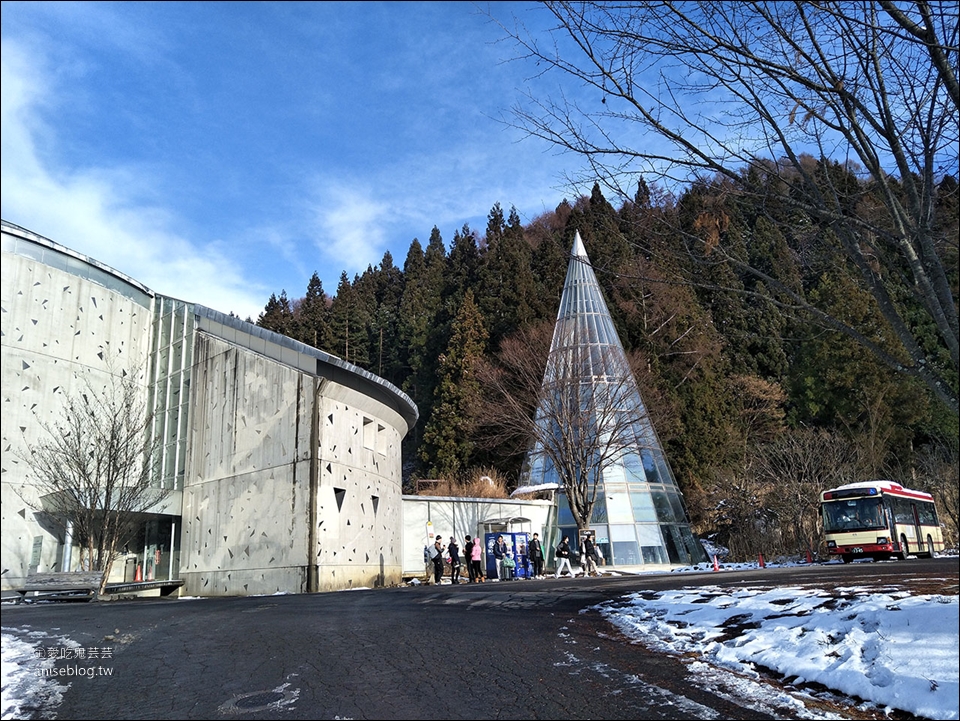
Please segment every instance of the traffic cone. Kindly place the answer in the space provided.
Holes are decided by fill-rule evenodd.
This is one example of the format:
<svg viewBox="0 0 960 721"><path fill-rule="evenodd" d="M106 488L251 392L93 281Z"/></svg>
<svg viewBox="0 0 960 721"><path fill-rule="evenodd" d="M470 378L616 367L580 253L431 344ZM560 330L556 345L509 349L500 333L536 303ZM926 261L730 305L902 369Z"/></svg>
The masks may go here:
<svg viewBox="0 0 960 721"><path fill-rule="evenodd" d="M714 555L713 560L713 571L719 571L720 569L718 559L716 555Z"/></svg>
<svg viewBox="0 0 960 721"><path fill-rule="evenodd" d="M807 548L806 553L806 561L808 564L812 564L813 560L811 552L809 548Z"/></svg>
<svg viewBox="0 0 960 721"><path fill-rule="evenodd" d="M765 568L765 563L764 558L762 552L759 555L758 559L759 567L761 568Z"/></svg>
<svg viewBox="0 0 960 721"><path fill-rule="evenodd" d="M141 582L142 580L142 571L141 564L137 564L135 575L135 582Z"/></svg>

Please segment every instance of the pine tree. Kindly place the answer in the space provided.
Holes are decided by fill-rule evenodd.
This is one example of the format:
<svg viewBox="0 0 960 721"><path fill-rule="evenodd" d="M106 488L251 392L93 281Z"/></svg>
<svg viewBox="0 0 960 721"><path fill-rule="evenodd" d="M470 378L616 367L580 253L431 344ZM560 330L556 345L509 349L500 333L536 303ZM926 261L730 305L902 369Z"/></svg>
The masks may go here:
<svg viewBox="0 0 960 721"><path fill-rule="evenodd" d="M440 358L438 385L432 413L425 427L419 455L425 466L430 468L430 476L434 478L454 479L469 467L474 448L472 429L471 412L482 390L476 375L476 366L486 350L487 335L482 318L471 290L467 290L452 327L452 334L445 353Z"/></svg>
<svg viewBox="0 0 960 721"><path fill-rule="evenodd" d="M369 369L369 343L368 328L370 317L365 300L352 285L345 271L341 273L337 293L330 306L330 325L331 337L329 345L330 351L347 361L363 368Z"/></svg>
<svg viewBox="0 0 960 721"><path fill-rule="evenodd" d="M400 304L404 288L404 276L401 270L394 265L392 256L388 250L384 255L380 265L374 272L373 282L376 304L371 321L370 329L371 369L385 379L398 386L402 383L402 364L400 342Z"/></svg>
<svg viewBox="0 0 960 721"><path fill-rule="evenodd" d="M313 347L322 349L324 340L330 336L328 301L318 274L314 272L308 283L305 297L297 304L295 312L294 335L296 339Z"/></svg>
<svg viewBox="0 0 960 721"><path fill-rule="evenodd" d="M523 228L515 208L511 208L509 224L504 223L502 211L497 203L488 217L486 247L480 272L479 301L490 335L490 347L497 348L502 338L534 319L537 302L537 288L532 269L532 251L525 237Z"/></svg>
<svg viewBox="0 0 960 721"><path fill-rule="evenodd" d="M294 315L285 291L282 289L279 299L275 294L271 294L264 311L258 318L257 325L266 329L289 336L294 334Z"/></svg>

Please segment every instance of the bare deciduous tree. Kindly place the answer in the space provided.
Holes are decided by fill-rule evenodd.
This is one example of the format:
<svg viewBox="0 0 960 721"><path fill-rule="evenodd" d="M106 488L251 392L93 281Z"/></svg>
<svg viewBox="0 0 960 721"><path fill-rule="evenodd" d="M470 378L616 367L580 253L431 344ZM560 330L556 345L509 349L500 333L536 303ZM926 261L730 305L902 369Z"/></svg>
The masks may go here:
<svg viewBox="0 0 960 721"><path fill-rule="evenodd" d="M767 490L764 501L766 507L775 513L784 544L783 550L788 553L803 552L812 545L816 546L822 534L822 524L819 512L820 493L826 489L863 479L856 471L855 452L853 445L839 435L812 429L799 429L785 433L775 440L758 448L754 474Z"/></svg>
<svg viewBox="0 0 960 721"><path fill-rule="evenodd" d="M943 176L956 173L960 98L956 76L959 16L956 2L731 2L544 2L555 24L546 34L531 33L521 24L504 29L520 48L520 59L535 65L533 82L544 84L559 73L560 87L535 92L514 109L512 125L589 160L589 182L598 177L614 190L635 185L639 173L672 185L710 177L722 178L736 193L761 194L766 206L793 210L815 220L821 229L811 243L837 244L872 296L898 344L893 348L868 327L849 323L810 298L706 238L694 238L713 263L721 260L759 278L778 306L804 312L862 344L895 371L921 380L944 406L958 412L957 374L960 363L957 302L946 257L957 257L957 229L938 225L937 209ZM845 182L855 172L861 173L857 183Z"/></svg>
<svg viewBox="0 0 960 721"><path fill-rule="evenodd" d="M522 331L502 342L497 364L484 363L478 374L486 391L478 412L480 431L486 445L519 453L531 448L537 449L528 462L545 464L555 470L579 530L587 529L597 497L598 482L606 469L619 462L624 453L652 445L652 435L646 437L640 427L649 427L645 408L636 402L639 396L632 370L626 363L618 369L616 360L597 358L598 349L582 342L579 323L558 326L557 333L570 332L551 352L547 362L549 337L547 326Z"/></svg>
<svg viewBox="0 0 960 721"><path fill-rule="evenodd" d="M925 490L934 496L941 522L944 526L944 540L948 548L956 548L958 541L958 528L960 528L960 451L958 438L936 438L919 451L919 465L914 483L921 490Z"/></svg>
<svg viewBox="0 0 960 721"><path fill-rule="evenodd" d="M21 457L29 466L32 489L22 488L20 494L31 506L70 533L86 557L82 562L89 570L102 571L100 592L104 590L116 553L139 527L138 515L162 500L169 492L152 485L159 441L152 436L152 414L148 412L143 388L136 379L137 371L111 375L103 387L94 387L89 378L81 379L82 390L64 393L59 418L51 423L40 423L45 438L27 448Z"/></svg>

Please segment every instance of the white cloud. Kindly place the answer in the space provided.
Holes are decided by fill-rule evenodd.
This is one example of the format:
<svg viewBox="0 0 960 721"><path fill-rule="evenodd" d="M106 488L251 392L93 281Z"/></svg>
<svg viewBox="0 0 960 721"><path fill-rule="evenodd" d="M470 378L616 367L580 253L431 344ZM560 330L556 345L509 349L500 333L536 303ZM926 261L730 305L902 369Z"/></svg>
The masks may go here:
<svg viewBox="0 0 960 721"><path fill-rule="evenodd" d="M137 198L152 195L153 179L140 168L108 167L86 167L70 171L56 167L56 138L45 118L57 94L50 73L44 71L42 51L10 40L2 41L2 155L0 159L0 179L2 183L2 217L104 263L141 282L157 292L246 317L256 317L262 309L267 289L245 277L239 264L214 242L205 247L189 240L177 230L178 218L160 205L145 203Z"/></svg>
<svg viewBox="0 0 960 721"><path fill-rule="evenodd" d="M345 183L327 180L320 183L319 197L314 208L318 235L315 244L325 263L347 271L348 275L365 270L368 265L378 265L386 245L386 225L390 222L385 201L376 199L368 190ZM335 294L336 288L325 288L328 293Z"/></svg>

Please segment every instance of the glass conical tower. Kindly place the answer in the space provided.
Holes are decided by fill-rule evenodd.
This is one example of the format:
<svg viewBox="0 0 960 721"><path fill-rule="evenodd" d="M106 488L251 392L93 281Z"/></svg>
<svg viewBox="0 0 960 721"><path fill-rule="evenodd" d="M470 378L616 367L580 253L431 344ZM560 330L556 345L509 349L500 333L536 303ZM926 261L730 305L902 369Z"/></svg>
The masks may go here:
<svg viewBox="0 0 960 721"><path fill-rule="evenodd" d="M560 484L556 527L547 530L551 549L564 534L575 542L578 528L571 507L584 507L575 496L594 501L589 527L594 532L608 565L688 564L708 561L705 552L692 534L680 492L651 423L578 231L575 237L546 368L536 419L535 439L524 463L521 485ZM563 478L578 480L564 488Z"/></svg>

